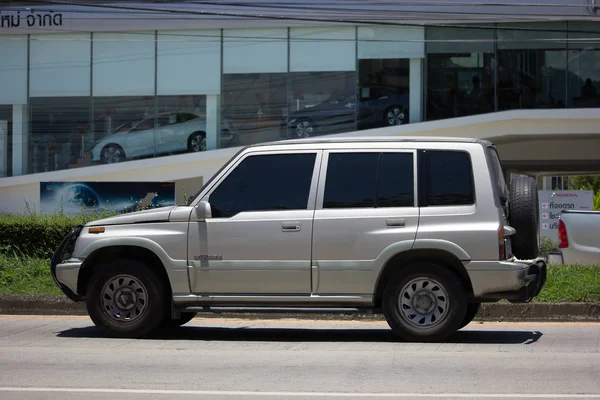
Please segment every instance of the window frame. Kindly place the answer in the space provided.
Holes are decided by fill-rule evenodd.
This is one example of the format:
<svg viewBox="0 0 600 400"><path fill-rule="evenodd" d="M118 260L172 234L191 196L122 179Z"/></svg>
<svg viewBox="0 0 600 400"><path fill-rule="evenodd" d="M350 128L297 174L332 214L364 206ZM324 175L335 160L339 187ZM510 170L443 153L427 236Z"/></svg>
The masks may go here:
<svg viewBox="0 0 600 400"><path fill-rule="evenodd" d="M316 209L329 211L336 210L373 210L378 209L382 210L395 209L409 209L418 207L418 186L419 178L417 166L418 158L416 149L404 148L392 148L377 147L364 149L359 148L339 149L333 149L325 150L321 159L320 176L317 190ZM329 156L331 154L341 154L351 153L394 153L411 154L413 161L413 205L400 207L355 207L323 208L324 201L325 187L327 179Z"/></svg>
<svg viewBox="0 0 600 400"><path fill-rule="evenodd" d="M474 163L470 152L466 150L454 149L439 149L419 149L418 156L419 176L418 186L419 190L418 201L418 207L422 208L459 207L471 207L477 205L477 191L474 171L473 169ZM471 166L470 173L471 184L473 189L473 202L466 204L438 205L431 205L427 204L428 190L427 190L429 182L428 177L429 173L428 166L428 157L427 153L433 153L435 152L444 152L465 153L467 156Z"/></svg>
<svg viewBox="0 0 600 400"><path fill-rule="evenodd" d="M221 175L212 181L203 191L198 201L194 203L194 207L198 206L199 201L207 201L210 205L210 196L222 183L243 161L250 157L259 156L294 154L315 154L315 159L312 173L307 204L307 209L281 210L243 211L230 217L218 218L210 218L210 220L230 220L245 214L252 213L294 212L303 211L314 211L315 207L317 189L317 185L319 177L319 171L321 164L323 151L316 149L298 149L294 150L265 150L249 151L242 154L230 164L225 170L221 171Z"/></svg>

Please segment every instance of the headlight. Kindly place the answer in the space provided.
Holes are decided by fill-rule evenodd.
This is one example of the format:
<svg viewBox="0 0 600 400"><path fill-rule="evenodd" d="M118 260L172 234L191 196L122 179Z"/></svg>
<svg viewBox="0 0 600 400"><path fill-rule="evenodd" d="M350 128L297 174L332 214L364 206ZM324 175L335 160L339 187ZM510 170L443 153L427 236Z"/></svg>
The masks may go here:
<svg viewBox="0 0 600 400"><path fill-rule="evenodd" d="M75 247L76 242L84 226L80 225L73 229L70 233L64 240L64 246L60 254L60 260L68 260L73 254Z"/></svg>

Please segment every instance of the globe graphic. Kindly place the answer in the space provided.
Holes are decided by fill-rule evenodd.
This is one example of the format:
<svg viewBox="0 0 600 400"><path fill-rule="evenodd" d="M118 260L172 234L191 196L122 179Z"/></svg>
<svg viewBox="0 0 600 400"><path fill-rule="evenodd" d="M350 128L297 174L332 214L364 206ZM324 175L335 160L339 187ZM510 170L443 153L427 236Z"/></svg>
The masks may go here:
<svg viewBox="0 0 600 400"><path fill-rule="evenodd" d="M79 210L80 208L97 207L100 205L100 198L96 192L85 184L73 184L65 188L61 194L63 206L66 210Z"/></svg>

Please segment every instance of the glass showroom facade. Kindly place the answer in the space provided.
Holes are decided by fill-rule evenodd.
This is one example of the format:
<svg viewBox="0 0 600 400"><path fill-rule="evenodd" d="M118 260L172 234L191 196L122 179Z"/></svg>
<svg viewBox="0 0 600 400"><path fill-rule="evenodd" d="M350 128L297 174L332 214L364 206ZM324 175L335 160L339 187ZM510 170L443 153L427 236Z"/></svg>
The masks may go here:
<svg viewBox="0 0 600 400"><path fill-rule="evenodd" d="M600 107L597 91L600 84L600 28L593 22L553 22L549 23L503 24L476 27L348 26L226 29L108 33L67 33L0 36L0 176L14 176L250 144L288 138L299 138L515 109Z"/></svg>

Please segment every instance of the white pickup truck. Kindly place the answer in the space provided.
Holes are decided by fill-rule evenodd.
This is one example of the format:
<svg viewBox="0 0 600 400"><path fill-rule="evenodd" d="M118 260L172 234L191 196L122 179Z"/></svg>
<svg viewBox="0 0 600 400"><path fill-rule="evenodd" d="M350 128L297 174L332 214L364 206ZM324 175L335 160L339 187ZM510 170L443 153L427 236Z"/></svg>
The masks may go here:
<svg viewBox="0 0 600 400"><path fill-rule="evenodd" d="M600 211L588 211L562 210L559 222L559 247L562 251L563 261L565 265L593 265L600 264Z"/></svg>

